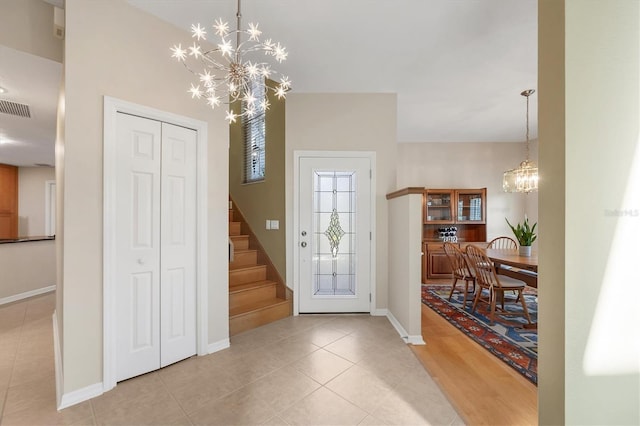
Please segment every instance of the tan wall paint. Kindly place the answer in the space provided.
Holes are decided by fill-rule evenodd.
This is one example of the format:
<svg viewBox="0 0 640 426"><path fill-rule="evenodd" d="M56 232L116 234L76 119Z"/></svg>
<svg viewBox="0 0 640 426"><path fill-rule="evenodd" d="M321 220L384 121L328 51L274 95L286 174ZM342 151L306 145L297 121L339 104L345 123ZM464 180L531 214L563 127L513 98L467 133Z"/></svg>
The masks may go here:
<svg viewBox="0 0 640 426"><path fill-rule="evenodd" d="M103 99L105 95L165 111L199 119L208 123L208 218L209 316L209 342L220 342L228 337L227 217L228 179L228 130L222 110L213 111L205 103L192 100L186 93L192 75L170 57L170 47L177 42L188 42L191 38L189 34L131 6L123 0L66 0L65 84L66 97L64 152L64 262L63 266L64 392L68 393L102 381L102 229Z"/></svg>
<svg viewBox="0 0 640 426"><path fill-rule="evenodd" d="M0 299L55 285L56 274L55 263L55 242L51 240L29 242L0 244L0 271L2 271L0 281ZM37 259L37 267L34 267L34 259Z"/></svg>
<svg viewBox="0 0 640 426"><path fill-rule="evenodd" d="M625 205L624 195L632 169L638 170L640 164L633 164L634 154L639 149L640 109L640 1L565 0L566 192L565 236L566 240L565 323L565 418L566 424L640 424L640 360L635 359L634 371L615 373L616 363L613 359L618 351L634 350L627 339L635 339L635 357L638 357L638 311L634 297L619 290L637 288L636 265L630 264L623 266L628 282L607 282L606 270L613 254L614 235L617 227L624 233L634 232L631 224L640 218L608 215L607 210L637 209L638 205ZM616 344L601 341L595 342L595 346L610 353L600 360L600 371L591 373L586 370L585 361L595 323L601 325L604 320L613 320L607 327L618 330L625 337ZM633 235L633 243L621 249L637 252L637 235ZM607 298L612 296L616 301L608 305Z"/></svg>
<svg viewBox="0 0 640 426"><path fill-rule="evenodd" d="M47 180L55 180L55 169L50 167L19 167L19 236L41 236L45 235L45 184Z"/></svg>
<svg viewBox="0 0 640 426"><path fill-rule="evenodd" d="M539 152L540 189L539 194L539 316L539 357L538 396L539 424L544 425L556 425L565 424L565 260L565 134L564 7L564 0L538 0L539 28L538 32L539 60L538 82ZM574 294L568 300L575 300Z"/></svg>
<svg viewBox="0 0 640 426"><path fill-rule="evenodd" d="M58 107L56 121L55 160L56 200L56 238L55 242L56 248L56 312L58 336L59 337L58 348L60 355L60 364L63 364L64 354L62 351L64 336L63 320L64 314L64 289L62 284L64 276L64 175L64 148L65 126L65 88L64 65L63 63L62 79L58 101Z"/></svg>
<svg viewBox="0 0 640 426"><path fill-rule="evenodd" d="M387 308L388 280L388 216L386 194L396 190L396 94L312 94L292 93L287 97L286 120L286 161L287 259L292 259L295 232L292 228L293 212L293 151L298 150L370 151L376 152L376 182L375 195L376 223L374 231L377 253L376 260L376 286L377 308ZM287 267L287 286L294 288L293 265L289 261Z"/></svg>
<svg viewBox="0 0 640 426"><path fill-rule="evenodd" d="M502 189L502 175L504 171L516 167L526 156L525 143L400 143L398 147L398 187L459 188L487 188L487 239L503 235L511 236L512 232L506 223L505 216L511 223L523 221L524 214L537 219L537 195L534 201L530 195L504 193ZM533 149L531 159L536 161Z"/></svg>
<svg viewBox="0 0 640 426"><path fill-rule="evenodd" d="M2 0L0 18L0 43L8 47L62 63L63 41L55 37L53 28L54 6L41 0Z"/></svg>
<svg viewBox="0 0 640 426"><path fill-rule="evenodd" d="M410 194L388 200L389 222L389 281L388 310L403 327L407 334L413 338L422 338L421 311L421 290L422 238L421 234L422 226L422 207L423 199L422 194Z"/></svg>
<svg viewBox="0 0 640 426"><path fill-rule="evenodd" d="M241 123L231 124L230 135L229 164L229 187L230 193L265 250L281 277L286 281L285 190L285 100L279 100L270 93L269 100L271 107L267 112L266 121L266 156L265 173L266 177L264 181L248 184L243 184L244 161L244 145ZM266 230L265 221L268 219L280 221L279 230Z"/></svg>

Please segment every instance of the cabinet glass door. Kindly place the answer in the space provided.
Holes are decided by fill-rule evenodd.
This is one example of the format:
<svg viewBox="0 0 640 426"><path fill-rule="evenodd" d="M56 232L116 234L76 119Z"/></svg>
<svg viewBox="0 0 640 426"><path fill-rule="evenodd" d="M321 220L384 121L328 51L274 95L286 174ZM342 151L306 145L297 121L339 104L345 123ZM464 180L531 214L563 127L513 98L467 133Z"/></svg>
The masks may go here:
<svg viewBox="0 0 640 426"><path fill-rule="evenodd" d="M428 191L426 195L426 216L425 218L427 222L446 223L454 222L452 207L453 205L453 193L450 191L444 191L440 192L434 191Z"/></svg>
<svg viewBox="0 0 640 426"><path fill-rule="evenodd" d="M484 194L479 191L457 191L456 198L457 205L455 206L457 222L480 223L485 223L485 215Z"/></svg>

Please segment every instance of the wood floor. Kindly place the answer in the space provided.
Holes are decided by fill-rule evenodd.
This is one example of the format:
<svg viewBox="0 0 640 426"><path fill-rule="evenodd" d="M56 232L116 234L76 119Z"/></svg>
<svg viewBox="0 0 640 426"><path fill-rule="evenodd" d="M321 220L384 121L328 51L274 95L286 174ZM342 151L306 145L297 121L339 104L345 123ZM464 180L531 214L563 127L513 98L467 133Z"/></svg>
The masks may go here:
<svg viewBox="0 0 640 426"><path fill-rule="evenodd" d="M422 304L422 335L427 345L410 347L447 396L467 425L538 425L537 387L462 333L431 309Z"/></svg>

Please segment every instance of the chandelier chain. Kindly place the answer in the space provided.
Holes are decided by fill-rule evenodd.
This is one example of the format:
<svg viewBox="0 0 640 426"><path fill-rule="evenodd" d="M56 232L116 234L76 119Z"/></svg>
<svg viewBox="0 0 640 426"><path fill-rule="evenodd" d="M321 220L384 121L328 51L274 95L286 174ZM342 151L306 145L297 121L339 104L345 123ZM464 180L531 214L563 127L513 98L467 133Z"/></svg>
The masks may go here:
<svg viewBox="0 0 640 426"><path fill-rule="evenodd" d="M529 161L529 153L530 155L529 146L529 94L526 95L526 160Z"/></svg>
<svg viewBox="0 0 640 426"><path fill-rule="evenodd" d="M239 47L241 44L241 21L242 17L241 10L241 0L237 0L237 11L236 16L237 20L236 35L236 53L235 51L236 62L239 61Z"/></svg>

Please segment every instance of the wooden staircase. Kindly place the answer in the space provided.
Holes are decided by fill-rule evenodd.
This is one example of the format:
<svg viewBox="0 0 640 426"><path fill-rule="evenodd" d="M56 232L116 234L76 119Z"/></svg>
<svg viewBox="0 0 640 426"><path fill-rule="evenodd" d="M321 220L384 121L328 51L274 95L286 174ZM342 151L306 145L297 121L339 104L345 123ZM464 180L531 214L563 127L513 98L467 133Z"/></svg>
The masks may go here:
<svg viewBox="0 0 640 426"><path fill-rule="evenodd" d="M229 217L229 229L230 239L233 244L233 259L229 264L229 299L230 335L234 335L286 317L292 315L292 298L283 281L269 260L257 239L248 226L241 213L232 207L234 203L230 202Z"/></svg>

